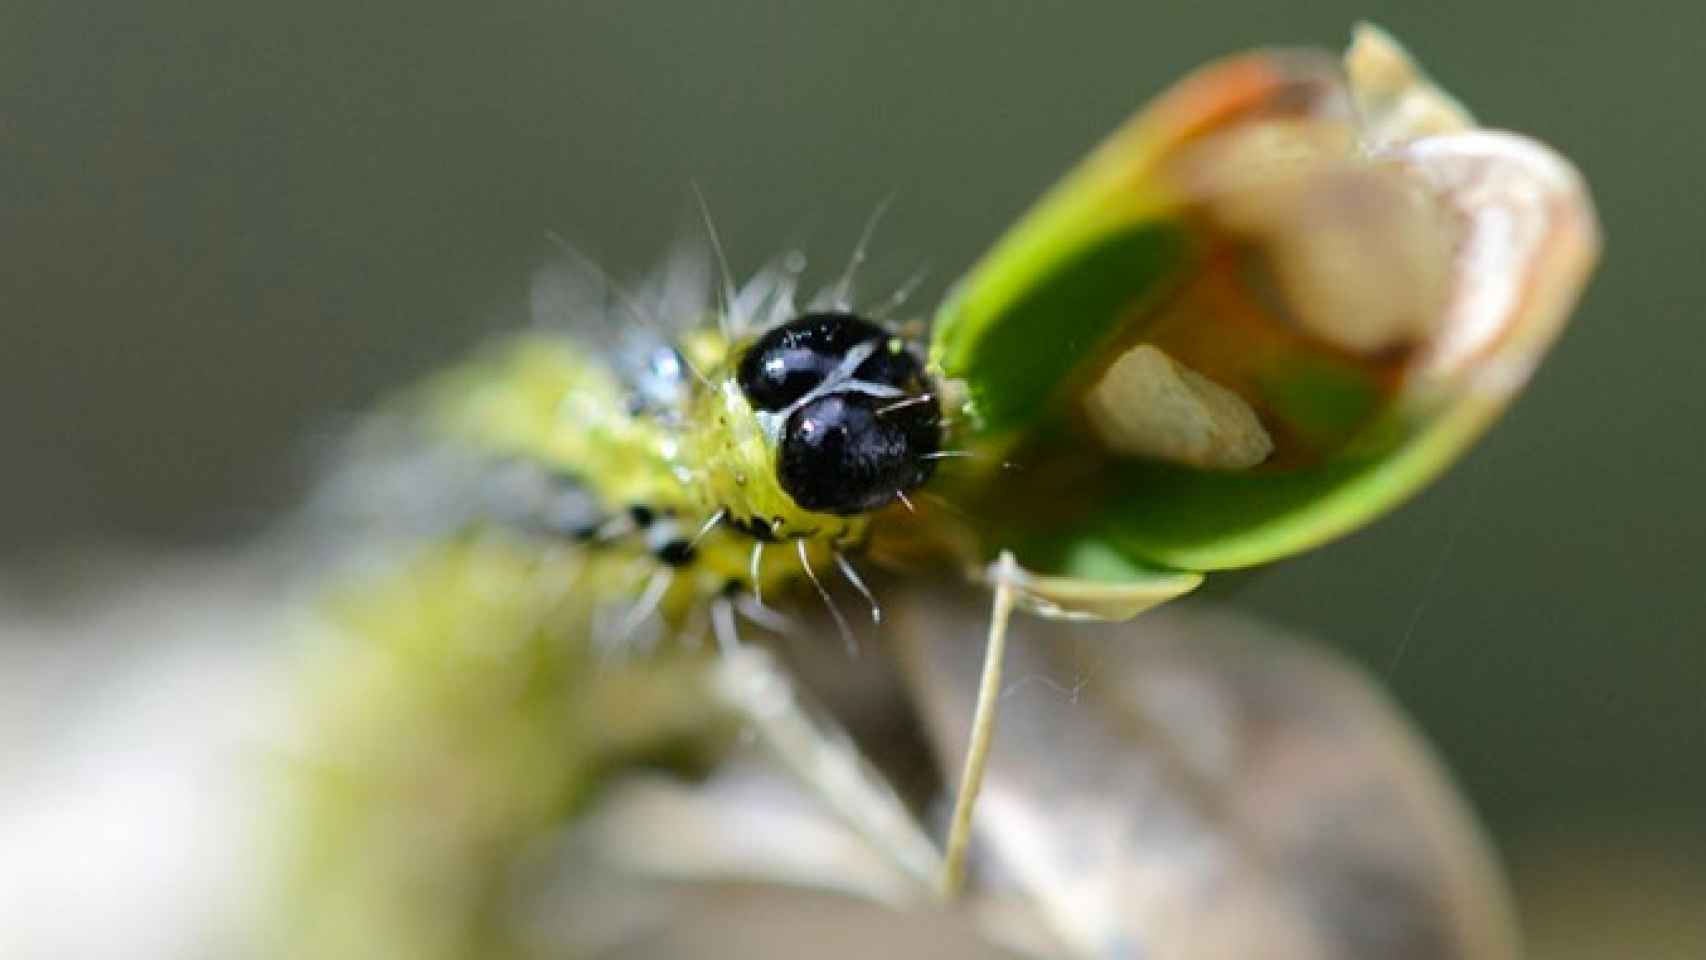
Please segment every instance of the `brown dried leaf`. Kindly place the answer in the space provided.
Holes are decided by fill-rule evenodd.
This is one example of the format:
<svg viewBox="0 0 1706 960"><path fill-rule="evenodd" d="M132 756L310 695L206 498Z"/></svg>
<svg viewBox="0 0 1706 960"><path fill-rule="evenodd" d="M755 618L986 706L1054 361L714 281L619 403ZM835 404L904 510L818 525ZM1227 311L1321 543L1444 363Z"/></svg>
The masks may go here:
<svg viewBox="0 0 1706 960"><path fill-rule="evenodd" d="M986 893L1010 884L1024 890L1079 956L1166 958L1504 958L1517 953L1506 893L1478 830L1426 748L1362 676L1323 654L1232 617L1187 604L1164 608L1128 626L1072 625L1024 619L1014 624L1000 725L979 810L976 890ZM932 739L948 768L957 768L967 736L981 658L983 609L935 597L894 610L894 621Z"/></svg>

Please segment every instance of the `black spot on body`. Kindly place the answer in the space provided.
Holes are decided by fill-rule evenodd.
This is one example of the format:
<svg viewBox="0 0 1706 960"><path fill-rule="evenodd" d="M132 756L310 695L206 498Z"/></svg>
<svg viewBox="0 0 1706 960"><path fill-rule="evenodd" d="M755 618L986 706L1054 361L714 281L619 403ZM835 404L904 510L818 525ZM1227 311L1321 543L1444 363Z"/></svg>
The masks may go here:
<svg viewBox="0 0 1706 960"><path fill-rule="evenodd" d="M655 554L660 561L670 566L677 567L685 566L691 563L696 555L696 550L688 540L679 538L667 541L656 549Z"/></svg>
<svg viewBox="0 0 1706 960"><path fill-rule="evenodd" d="M734 529L754 539L764 542L771 543L778 542L769 521L763 518L754 517L750 518L732 517L726 522Z"/></svg>

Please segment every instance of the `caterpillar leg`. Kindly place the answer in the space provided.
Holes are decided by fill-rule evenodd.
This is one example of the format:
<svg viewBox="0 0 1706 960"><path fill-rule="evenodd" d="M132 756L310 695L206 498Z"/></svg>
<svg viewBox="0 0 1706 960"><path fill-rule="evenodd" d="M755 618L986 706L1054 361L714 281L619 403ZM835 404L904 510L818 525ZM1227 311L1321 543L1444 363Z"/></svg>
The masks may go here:
<svg viewBox="0 0 1706 960"><path fill-rule="evenodd" d="M1003 551L992 570L994 600L970 738L950 826L939 886L940 893L947 899L955 897L964 885L976 801L980 790L996 721L1008 626L1014 606L1018 567L1013 554Z"/></svg>

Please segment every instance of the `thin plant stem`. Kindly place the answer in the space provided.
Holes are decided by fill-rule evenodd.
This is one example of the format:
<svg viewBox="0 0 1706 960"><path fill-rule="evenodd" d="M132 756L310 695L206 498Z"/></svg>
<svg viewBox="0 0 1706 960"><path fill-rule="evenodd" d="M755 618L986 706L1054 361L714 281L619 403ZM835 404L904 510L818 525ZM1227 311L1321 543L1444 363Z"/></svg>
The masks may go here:
<svg viewBox="0 0 1706 960"><path fill-rule="evenodd" d="M945 899L955 898L964 887L976 801L980 791L996 722L1007 634L1015 599L1016 561L1011 553L1004 551L996 562L994 600L972 728L948 836L940 890Z"/></svg>

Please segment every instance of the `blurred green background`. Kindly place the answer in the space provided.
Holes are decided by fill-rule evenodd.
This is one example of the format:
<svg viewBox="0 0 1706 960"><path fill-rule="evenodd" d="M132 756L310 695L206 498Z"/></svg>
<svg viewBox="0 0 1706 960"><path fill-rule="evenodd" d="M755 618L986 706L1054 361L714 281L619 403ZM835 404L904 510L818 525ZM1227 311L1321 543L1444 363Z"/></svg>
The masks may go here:
<svg viewBox="0 0 1706 960"><path fill-rule="evenodd" d="M1365 662L1418 719L1505 845L1566 844L1592 831L1594 845L1706 851L1706 508L1706 372L1701 242L1706 214L1706 42L1698 3L944 3L577 3L558 0L438 15L416 4L8 4L0 13L0 300L6 312L0 362L6 444L0 543L16 564L90 541L175 545L226 541L279 515L310 476L314 441L386 388L457 353L506 316L557 230L621 275L641 271L683 227L693 182L703 187L738 272L793 244L836 271L869 212L891 193L896 200L876 243L874 275L897 281L920 263L932 266L926 305L1050 180L1154 91L1213 55L1262 44L1342 46L1359 16L1387 25L1487 123L1538 135L1578 161L1593 186L1608 238L1607 257L1571 330L1521 402L1483 446L1408 509L1349 540L1261 574L1225 578L1214 588L1230 603L1324 639Z"/></svg>

